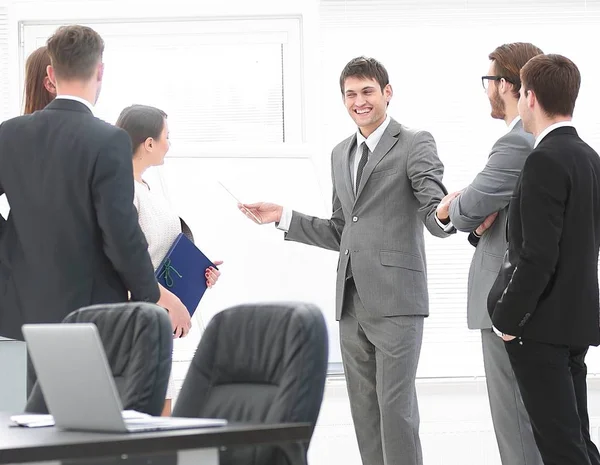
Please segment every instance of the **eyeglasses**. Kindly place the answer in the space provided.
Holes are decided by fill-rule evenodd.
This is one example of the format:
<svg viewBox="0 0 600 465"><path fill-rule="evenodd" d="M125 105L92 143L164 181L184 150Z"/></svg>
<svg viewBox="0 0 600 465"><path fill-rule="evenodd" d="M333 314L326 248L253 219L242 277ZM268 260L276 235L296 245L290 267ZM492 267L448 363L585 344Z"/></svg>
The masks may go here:
<svg viewBox="0 0 600 465"><path fill-rule="evenodd" d="M495 76L492 75L488 76L483 76L481 77L483 89L487 91L489 83L489 81L499 81L503 79L508 82L516 86L520 86L520 82L518 81L515 82L514 80L507 78L503 76Z"/></svg>

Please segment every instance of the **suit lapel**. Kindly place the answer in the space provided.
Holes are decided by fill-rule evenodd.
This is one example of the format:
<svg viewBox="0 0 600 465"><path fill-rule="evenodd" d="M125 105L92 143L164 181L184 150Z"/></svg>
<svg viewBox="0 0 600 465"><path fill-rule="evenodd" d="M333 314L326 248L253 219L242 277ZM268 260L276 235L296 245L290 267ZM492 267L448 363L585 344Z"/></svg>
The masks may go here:
<svg viewBox="0 0 600 465"><path fill-rule="evenodd" d="M358 187L355 202L360 197L365 185L374 169L377 165L390 151L398 141L398 135L400 132L401 125L392 119L383 134L373 153L371 154L367 163L364 168L360 184Z"/></svg>
<svg viewBox="0 0 600 465"><path fill-rule="evenodd" d="M345 184L348 191L349 198L353 201L355 200L355 196L353 187L352 183L351 172L352 167L350 165L350 156L353 150L356 150L356 134L350 138L348 144L345 149L343 154L342 161L342 170Z"/></svg>

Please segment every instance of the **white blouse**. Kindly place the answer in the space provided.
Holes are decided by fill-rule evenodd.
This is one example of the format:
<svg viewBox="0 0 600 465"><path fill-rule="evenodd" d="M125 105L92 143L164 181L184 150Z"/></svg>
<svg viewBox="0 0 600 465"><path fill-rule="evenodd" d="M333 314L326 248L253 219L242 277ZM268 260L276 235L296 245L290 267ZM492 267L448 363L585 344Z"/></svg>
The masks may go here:
<svg viewBox="0 0 600 465"><path fill-rule="evenodd" d="M181 232L181 225L179 217L173 210L168 202L163 196L158 193L152 192L147 184L134 181L135 189L134 204L138 211L139 223L148 243L148 250L154 269L158 268L174 241Z"/></svg>

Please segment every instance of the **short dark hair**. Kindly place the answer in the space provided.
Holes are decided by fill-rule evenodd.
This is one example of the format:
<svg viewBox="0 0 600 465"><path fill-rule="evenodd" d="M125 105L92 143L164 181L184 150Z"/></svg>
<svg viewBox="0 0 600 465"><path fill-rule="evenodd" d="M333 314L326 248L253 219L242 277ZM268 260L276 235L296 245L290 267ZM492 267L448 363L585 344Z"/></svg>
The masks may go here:
<svg viewBox="0 0 600 465"><path fill-rule="evenodd" d="M130 137L132 143L133 153L149 138L158 139L163 131L165 118L167 118L167 114L163 111L155 107L135 104L123 109L118 118L116 126L126 131Z"/></svg>
<svg viewBox="0 0 600 465"><path fill-rule="evenodd" d="M370 57L360 56L347 63L342 72L340 78L340 88L343 95L344 93L344 87L346 79L350 77L356 77L364 79L371 79L376 80L379 84L382 92L385 87L389 84L389 79L387 71L381 63L375 59Z"/></svg>
<svg viewBox="0 0 600 465"><path fill-rule="evenodd" d="M489 54L489 59L494 62L495 74L506 79L513 84L513 96L518 99L521 85L520 78L520 69L533 57L543 53L541 49L530 43L516 42L499 46L493 52Z"/></svg>
<svg viewBox="0 0 600 465"><path fill-rule="evenodd" d="M25 70L25 97L24 114L30 114L45 107L56 97L48 91L44 85L44 81L47 76L47 66L50 65L50 58L46 46L42 46L30 54L26 61Z"/></svg>
<svg viewBox="0 0 600 465"><path fill-rule="evenodd" d="M89 27L77 25L59 27L55 33L48 39L47 44L48 50L53 68L58 79L73 80L89 80L93 75L97 66L101 61L104 49L104 42L100 35Z"/></svg>
<svg viewBox="0 0 600 465"><path fill-rule="evenodd" d="M531 59L521 70L521 78L524 92L533 91L539 104L548 116L572 116L581 83L581 77L579 69L570 59L558 54L548 54L546 55L539 55Z"/></svg>

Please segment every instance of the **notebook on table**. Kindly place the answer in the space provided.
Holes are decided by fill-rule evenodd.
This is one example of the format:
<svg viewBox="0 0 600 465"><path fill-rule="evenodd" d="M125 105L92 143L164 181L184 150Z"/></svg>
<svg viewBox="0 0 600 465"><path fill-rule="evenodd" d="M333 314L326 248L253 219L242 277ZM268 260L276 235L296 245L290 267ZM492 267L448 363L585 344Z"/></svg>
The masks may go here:
<svg viewBox="0 0 600 465"><path fill-rule="evenodd" d="M178 297L186 307L192 316L207 288L205 273L207 268L211 266L217 269L213 262L207 258L201 250L181 232L177 237L155 273L158 282Z"/></svg>

